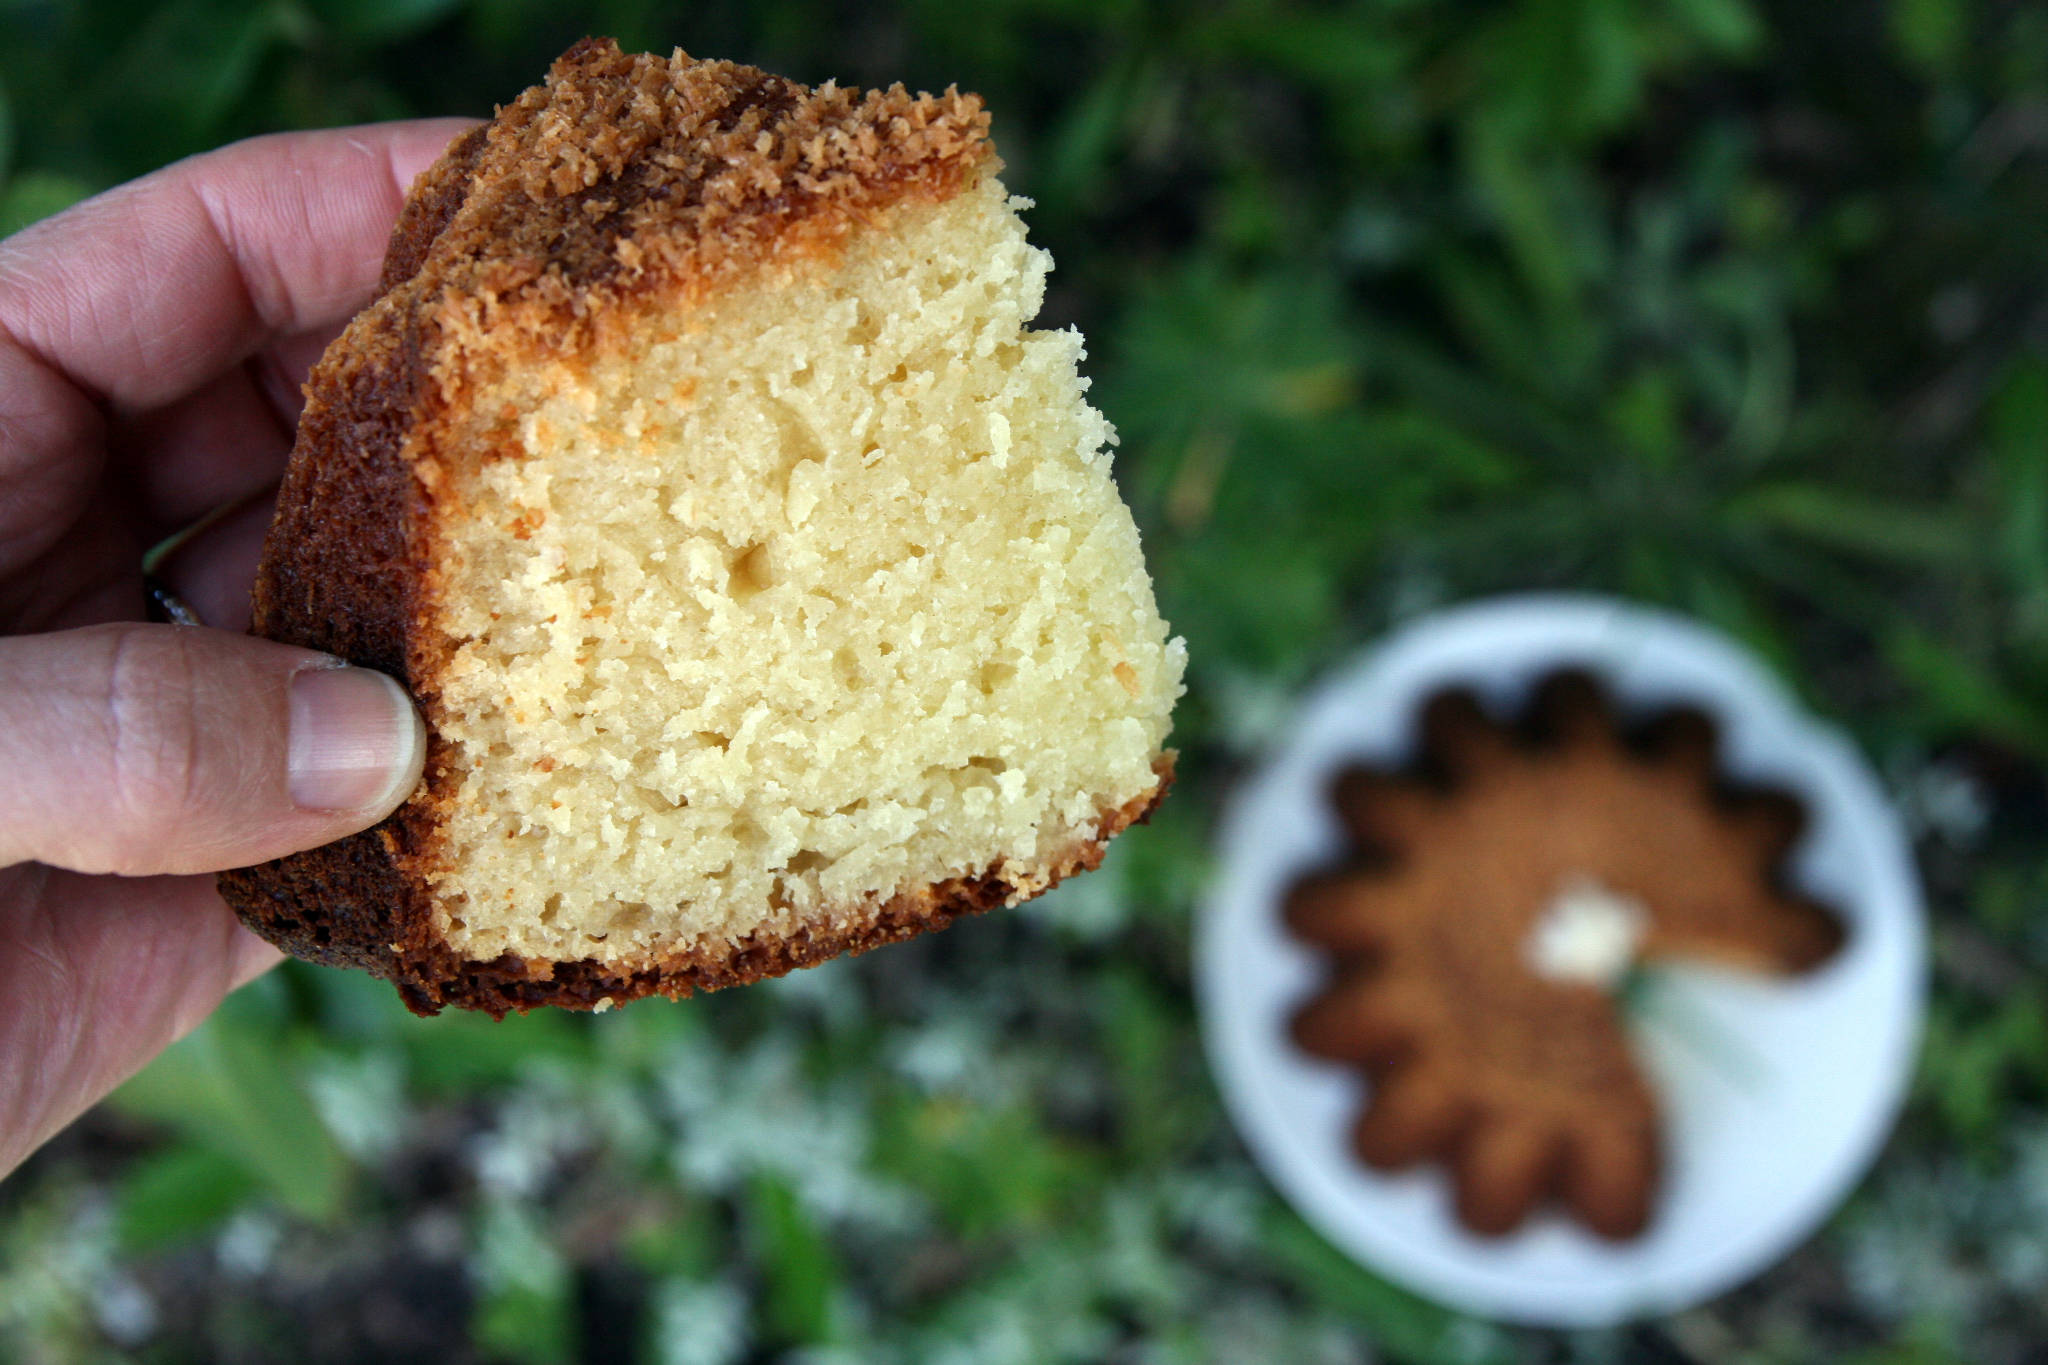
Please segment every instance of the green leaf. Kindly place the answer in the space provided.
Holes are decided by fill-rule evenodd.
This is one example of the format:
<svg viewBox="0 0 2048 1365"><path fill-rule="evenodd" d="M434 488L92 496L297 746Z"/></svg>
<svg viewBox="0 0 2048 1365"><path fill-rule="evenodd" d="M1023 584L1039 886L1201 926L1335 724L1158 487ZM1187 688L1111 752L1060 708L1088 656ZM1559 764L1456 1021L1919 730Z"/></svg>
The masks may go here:
<svg viewBox="0 0 2048 1365"><path fill-rule="evenodd" d="M1891 0L1887 22L1893 43L1904 63L1927 74L1942 75L1953 71L1965 55L1974 19L1970 0Z"/></svg>
<svg viewBox="0 0 2048 1365"><path fill-rule="evenodd" d="M1204 808L1192 802L1170 802L1155 816L1140 839L1120 845L1120 864L1126 884L1125 894L1135 903L1139 914L1170 921L1175 929L1185 933L1185 907L1211 883L1215 851L1209 840Z"/></svg>
<svg viewBox="0 0 2048 1365"><path fill-rule="evenodd" d="M1476 435L1521 454L1539 457L1554 471L1567 474L1604 464L1611 454L1595 428L1561 417L1550 404L1530 398L1485 368L1459 363L1416 336L1366 322L1354 328L1368 346L1367 378L1385 382Z"/></svg>
<svg viewBox="0 0 2048 1365"><path fill-rule="evenodd" d="M1498 494L1512 486L1524 474L1524 464L1508 451L1475 435L1421 406L1404 406L1369 414L1362 425L1367 439L1392 463L1401 463L1429 476L1436 494L1447 495L1482 491Z"/></svg>
<svg viewBox="0 0 2048 1365"><path fill-rule="evenodd" d="M1896 1330L1895 1340L1882 1345L1838 1356L1838 1365L1981 1365L1971 1353L1960 1351L1943 1340L1952 1334L1944 1319L1930 1315L1915 1314Z"/></svg>
<svg viewBox="0 0 2048 1365"><path fill-rule="evenodd" d="M2030 751L2040 757L2048 757L2048 709L2012 690L1986 669L1913 624L1899 624L1885 642L1886 654L1894 669L1919 688L1923 700L1945 723L1981 733Z"/></svg>
<svg viewBox="0 0 2048 1365"><path fill-rule="evenodd" d="M1357 1321L1386 1356L1405 1365L1502 1365L1518 1358L1507 1339L1496 1331L1426 1301L1379 1278L1339 1252L1290 1211L1274 1209L1262 1230L1264 1247L1283 1274L1302 1292Z"/></svg>
<svg viewBox="0 0 2048 1365"><path fill-rule="evenodd" d="M149 12L106 66L96 85L94 102L170 155L221 139L220 128L230 110L246 96L261 74L264 59L277 45L304 39L305 13L284 0L253 4L232 3L228 0L174 0Z"/></svg>
<svg viewBox="0 0 2048 1365"><path fill-rule="evenodd" d="M1389 25L1361 23L1355 15L1294 9L1283 17L1240 11L1191 27L1189 46L1230 60L1256 62L1303 79L1306 83L1345 95L1398 76L1411 51L1401 35Z"/></svg>
<svg viewBox="0 0 2048 1365"><path fill-rule="evenodd" d="M2048 607L2048 365L2031 356L2016 362L1991 399L1986 425L1995 461L2001 557L2010 576L2043 607Z"/></svg>
<svg viewBox="0 0 2048 1365"><path fill-rule="evenodd" d="M573 1325L568 1301L561 1295L516 1286L483 1294L471 1325L477 1342L498 1357L525 1365L559 1365L570 1360Z"/></svg>
<svg viewBox="0 0 2048 1365"><path fill-rule="evenodd" d="M524 1073L536 1060L553 1058L576 1062L589 1056L588 1019L572 1019L560 1011L543 1010L495 1021L472 1011L450 1011L429 1020L408 1020L403 1026L410 1059L409 1071L422 1090L430 1094L468 1093L509 1083Z"/></svg>
<svg viewBox="0 0 2048 1365"><path fill-rule="evenodd" d="M574 1339L574 1286L571 1270L530 1208L506 1201L487 1203L477 1231L477 1275L482 1293L472 1328L478 1343L494 1355L526 1365L561 1365L572 1358Z"/></svg>
<svg viewBox="0 0 2048 1365"><path fill-rule="evenodd" d="M752 1182L749 1209L755 1254L767 1279L761 1307L767 1334L786 1343L829 1344L838 1334L833 1305L842 1275L829 1241L785 1182L765 1175Z"/></svg>
<svg viewBox="0 0 2048 1365"><path fill-rule="evenodd" d="M1459 338L1484 360L1486 367L1544 397L1555 398L1562 390L1554 355L1536 341L1539 326L1525 302L1526 296L1503 265L1495 259L1447 247L1432 254L1429 273L1444 302L1448 319L1457 327Z"/></svg>
<svg viewBox="0 0 2048 1365"><path fill-rule="evenodd" d="M1291 425L1324 417L1353 400L1359 380L1357 349L1344 315L1342 282L1329 273L1271 269L1247 275L1228 270L1220 261L1204 257L1182 264L1173 274L1132 301L1113 336L1118 368L1104 380L1105 407L1114 412L1126 440L1155 443L1176 454L1197 441L1228 438L1256 419Z"/></svg>
<svg viewBox="0 0 2048 1365"><path fill-rule="evenodd" d="M2017 1086L2038 1085L2048 1070L2048 1008L2038 990L2022 989L1996 1003L1988 1017L1975 1013L1967 1015L1953 1007L1937 1009L1930 1021L1930 1043L1923 1049L1922 1082L1930 1090L1938 1112L1957 1138L1995 1147L2003 1133L2010 1097Z"/></svg>
<svg viewBox="0 0 2048 1365"><path fill-rule="evenodd" d="M1191 655L1211 649L1245 665L1288 673L1299 669L1316 643L1330 633L1337 614L1336 582L1315 547L1279 539L1286 528L1274 527L1275 538L1222 546L1211 541L1162 558L1157 573L1163 608L1190 642ZM1245 572L1247 565L1257 565L1256 573Z"/></svg>
<svg viewBox="0 0 2048 1365"><path fill-rule="evenodd" d="M1694 563L1687 574L1681 597L1682 605L1760 655L1782 678L1793 679L1800 675L1800 663L1796 649L1785 631L1753 594L1731 576L1705 564Z"/></svg>
<svg viewBox="0 0 2048 1365"><path fill-rule="evenodd" d="M1186 1104L1189 1091L1186 1018L1137 972L1113 971L1098 982L1094 991L1102 1017L1102 1035L1115 1072L1120 1132L1126 1157L1147 1165L1167 1160L1186 1132L1197 1125Z"/></svg>
<svg viewBox="0 0 2048 1365"><path fill-rule="evenodd" d="M1764 36L1764 27L1751 6L1744 0L1663 0L1666 6L1694 35L1722 54L1736 57L1748 55L1759 47Z"/></svg>
<svg viewBox="0 0 2048 1365"><path fill-rule="evenodd" d="M116 1228L122 1247L132 1253L147 1252L189 1241L216 1228L260 1187L242 1164L209 1147L181 1143L146 1156L122 1175L117 1193Z"/></svg>
<svg viewBox="0 0 2048 1365"><path fill-rule="evenodd" d="M1668 366L1656 365L1643 368L1615 387L1607 404L1607 422L1625 448L1633 452L1650 468L1661 471L1671 469L1677 462L1684 444L1682 401L1679 379Z"/></svg>
<svg viewBox="0 0 2048 1365"><path fill-rule="evenodd" d="M13 169L17 142L17 130L12 93L4 84L0 84L0 178L4 176Z"/></svg>
<svg viewBox="0 0 2048 1365"><path fill-rule="evenodd" d="M1573 97L1586 124L1598 128L1621 125L1634 111L1640 97L1643 76L1634 18L1635 0L1580 0L1578 44L1584 67L1584 77Z"/></svg>
<svg viewBox="0 0 2048 1365"><path fill-rule="evenodd" d="M672 1198L643 1211L645 1215L629 1222L624 1231L623 1252L632 1265L652 1276L675 1276L689 1280L701 1280L716 1274L735 1254L715 1204L702 1198Z"/></svg>
<svg viewBox="0 0 2048 1365"><path fill-rule="evenodd" d="M1160 96L1159 83L1151 70L1122 62L1098 75L1087 89L1076 95L1066 106L1058 124L1047 135L1042 169L1030 193L1044 201L1049 212L1063 215L1081 212L1095 206L1109 185L1112 169L1129 131L1135 108Z"/></svg>
<svg viewBox="0 0 2048 1365"><path fill-rule="evenodd" d="M93 192L92 187L75 177L38 171L25 171L12 177L0 193L0 236L10 235L24 227L60 212L87 197Z"/></svg>
<svg viewBox="0 0 2048 1365"><path fill-rule="evenodd" d="M307 1013L328 1039L396 1046L414 1029L427 1028L403 1006L401 997L389 982L364 972L331 969L292 959L281 966L275 976L288 982L293 995L307 1002Z"/></svg>
<svg viewBox="0 0 2048 1365"><path fill-rule="evenodd" d="M1756 488L1736 497L1727 505L1727 516L1736 524L1759 525L1798 536L1820 545L1874 559L1950 568L1976 563L1982 548L1981 532L1945 508L1908 506L1848 488L1808 483L1777 483Z"/></svg>
<svg viewBox="0 0 2048 1365"><path fill-rule="evenodd" d="M287 1208L307 1219L326 1223L340 1214L348 1171L346 1160L318 1117L296 1075L288 1066L273 1029L250 1007L235 1008L237 996L184 1040L177 1042L111 1096L110 1103L125 1113L169 1125L192 1142L233 1161Z"/></svg>
<svg viewBox="0 0 2048 1365"><path fill-rule="evenodd" d="M1578 285L1581 259L1568 239L1541 171L1542 157L1529 139L1516 135L1504 120L1493 117L1477 117L1465 125L1464 150L1466 172L1494 218L1526 283L1539 297L1552 302L1564 301Z"/></svg>
<svg viewBox="0 0 2048 1365"><path fill-rule="evenodd" d="M309 7L321 23L333 32L362 43L388 42L419 32L454 12L461 0L308 0Z"/></svg>
<svg viewBox="0 0 2048 1365"><path fill-rule="evenodd" d="M1701 278L1701 297L1740 320L1748 354L1727 437L1732 450L1759 465L1777 454L1790 420L1794 399L1794 347L1789 325L1781 314L1769 281L1756 271L1729 267Z"/></svg>
<svg viewBox="0 0 2048 1365"><path fill-rule="evenodd" d="M955 1096L902 1094L882 1109L883 1138L876 1146L880 1168L926 1195L949 1227L966 1238L985 1236L1006 1230L1041 1229L1052 1225L1070 1198L1094 1172L1086 1155L1047 1131L1034 1111L1021 1104L983 1104Z"/></svg>

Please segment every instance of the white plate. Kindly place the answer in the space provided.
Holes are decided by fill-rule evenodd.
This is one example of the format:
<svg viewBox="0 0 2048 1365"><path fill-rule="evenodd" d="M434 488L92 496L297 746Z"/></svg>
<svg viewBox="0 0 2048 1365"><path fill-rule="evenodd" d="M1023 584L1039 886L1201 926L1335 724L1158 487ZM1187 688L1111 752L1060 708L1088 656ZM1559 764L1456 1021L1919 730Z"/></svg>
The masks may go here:
<svg viewBox="0 0 2048 1365"><path fill-rule="evenodd" d="M1925 928L1917 877L1897 818L1863 760L1842 738L1805 716L1755 662L1721 637L1671 615L1598 598L1526 595L1445 611L1403 631L1320 688L1305 704L1286 743L1237 795L1221 830L1221 872L1197 927L1197 984L1206 1044L1229 1109L1259 1163L1301 1215L1354 1258L1422 1294L1475 1314L1532 1324L1591 1326L1684 1308L1731 1288L1790 1252L1841 1201L1878 1151L1902 1100L1920 1030L1926 967ZM1788 981L1762 981L1707 969L1670 970L1635 1032L1665 1110L1667 1165L1649 1230L1629 1243L1608 1243L1549 1211L1502 1239L1474 1236L1454 1221L1449 1180L1434 1166L1390 1176L1361 1165L1348 1143L1365 1082L1353 1072L1300 1054L1286 1033L1291 1016L1325 976L1320 954L1286 934L1278 906L1294 880L1334 858L1343 841L1326 801L1331 776L1348 763L1397 764L1411 755L1415 711L1437 689L1464 684L1505 712L1545 673L1567 664L1590 668L1628 711L1687 704L1711 714L1720 730L1722 767L1733 777L1790 790L1805 804L1810 823L1790 866L1796 884L1846 916L1846 947L1816 973Z"/></svg>

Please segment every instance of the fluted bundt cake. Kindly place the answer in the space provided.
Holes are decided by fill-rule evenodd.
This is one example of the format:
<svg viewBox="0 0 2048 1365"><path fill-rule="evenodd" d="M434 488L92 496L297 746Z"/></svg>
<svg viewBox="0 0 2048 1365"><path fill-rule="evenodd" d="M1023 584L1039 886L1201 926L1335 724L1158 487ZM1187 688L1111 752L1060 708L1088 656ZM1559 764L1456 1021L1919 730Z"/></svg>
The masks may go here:
<svg viewBox="0 0 2048 1365"><path fill-rule="evenodd" d="M460 137L413 189L392 239L380 293L317 365L255 589L256 631L396 674L419 700L432 734L426 779L411 801L378 827L330 846L222 877L223 893L251 927L296 955L389 976L416 1010L609 1004L749 981L1028 898L1100 860L1106 840L1151 810L1171 777L1164 741L1184 659L1157 612L1134 525L1109 476L1110 425L1084 401L1077 333L1029 331L1051 262L1026 239L975 96L805 87L734 63L624 55L609 42L584 41L494 120Z"/></svg>
<svg viewBox="0 0 2048 1365"><path fill-rule="evenodd" d="M1333 799L1352 846L1345 863L1298 884L1285 909L1293 933L1332 955L1332 977L1295 1017L1295 1038L1308 1053L1364 1067L1372 1086L1352 1139L1367 1163L1391 1170L1434 1159L1450 1165L1460 1219L1476 1232L1505 1233L1553 1197L1595 1232L1617 1239L1639 1234L1650 1220L1662 1164L1659 1104L1629 1041L1618 991L1634 962L1701 961L1772 974L1805 972L1833 955L1843 934L1835 915L1786 886L1783 865L1803 826L1798 802L1780 792L1732 788L1718 772L1712 728L1698 712L1675 709L1628 728L1589 675L1565 671L1542 684L1519 728L1498 722L1466 691L1439 693L1422 713L1422 761L1400 772L1353 767L1339 779Z"/></svg>

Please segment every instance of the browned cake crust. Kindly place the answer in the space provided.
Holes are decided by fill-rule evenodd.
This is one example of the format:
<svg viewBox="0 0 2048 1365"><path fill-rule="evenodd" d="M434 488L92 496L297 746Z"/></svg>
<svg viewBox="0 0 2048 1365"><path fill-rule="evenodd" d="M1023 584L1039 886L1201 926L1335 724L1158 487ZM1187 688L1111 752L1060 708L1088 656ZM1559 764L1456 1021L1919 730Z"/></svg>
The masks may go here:
<svg viewBox="0 0 2048 1365"><path fill-rule="evenodd" d="M1624 735L1605 697L1585 674L1561 673L1545 682L1518 734L1494 722L1468 693L1442 693L1423 712L1423 764L1403 773L1353 768L1338 781L1334 802L1354 844L1350 862L1299 883L1285 907L1290 929L1334 957L1334 977L1295 1017L1295 1039L1308 1053L1361 1066L1374 1084L1352 1138L1365 1161L1390 1170L1433 1159L1451 1167L1461 1221L1476 1232L1506 1233L1551 1197L1605 1237L1633 1237L1649 1223L1662 1162L1657 1100L1632 1052L1616 997L1590 982L1542 976L1530 961L1527 943L1550 902L1568 885L1589 880L1642 904L1648 916L1639 950L1645 960L1706 960L1780 975L1814 968L1840 946L1841 928L1831 913L1783 888L1783 864L1802 827L1797 803L1779 793L1728 790L1717 772L1712 732L1698 713L1668 712L1635 736Z"/></svg>
<svg viewBox="0 0 2048 1365"><path fill-rule="evenodd" d="M378 296L316 367L253 593L255 633L337 655L402 679L431 721L449 646L432 632L438 526L453 513L441 470L493 444L465 397L500 367L537 360L576 362L654 308L691 300L729 280L835 247L892 204L949 199L995 164L977 97L805 87L735 63L625 56L608 40L584 40L557 60L546 81L455 142L413 189L393 233ZM415 1012L454 1004L500 1013L543 1005L582 1007L743 983L895 940L1043 889L1099 862L1107 839L1147 815L1170 781L1170 759L1154 792L1101 818L1093 838L1030 873L1001 867L852 910L835 930L682 954L631 971L596 961L459 960L440 939L423 875L444 857L437 835L456 780L445 743L432 733L422 791L381 825L317 850L221 875L221 894L253 930L302 959L366 969L395 981Z"/></svg>

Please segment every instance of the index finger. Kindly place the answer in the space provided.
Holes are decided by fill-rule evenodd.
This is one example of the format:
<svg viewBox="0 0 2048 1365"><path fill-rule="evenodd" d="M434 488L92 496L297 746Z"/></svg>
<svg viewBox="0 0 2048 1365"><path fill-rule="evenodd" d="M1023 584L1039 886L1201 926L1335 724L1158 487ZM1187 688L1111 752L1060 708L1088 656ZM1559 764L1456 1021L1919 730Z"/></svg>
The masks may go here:
<svg viewBox="0 0 2048 1365"><path fill-rule="evenodd" d="M160 406L247 357L268 340L338 323L359 308L376 285L389 233L410 184L472 120L442 119L260 137L191 158L112 190L0 242L0 333L107 407L131 412Z"/></svg>

